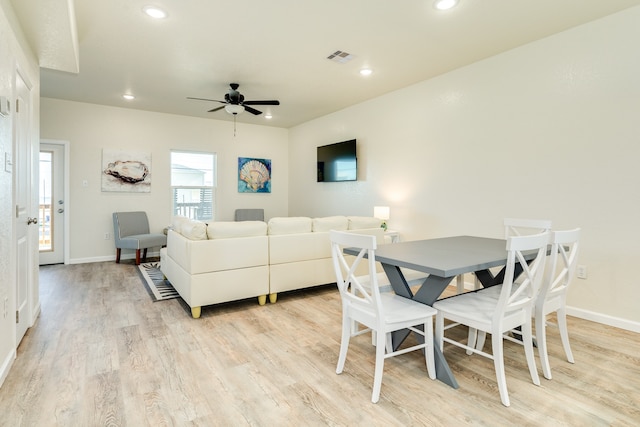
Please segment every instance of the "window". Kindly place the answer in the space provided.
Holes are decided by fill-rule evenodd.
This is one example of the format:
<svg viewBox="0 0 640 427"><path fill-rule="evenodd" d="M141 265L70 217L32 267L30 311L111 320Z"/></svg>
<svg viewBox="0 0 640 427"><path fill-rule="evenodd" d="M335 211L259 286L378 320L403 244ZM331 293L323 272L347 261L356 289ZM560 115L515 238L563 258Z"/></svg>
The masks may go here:
<svg viewBox="0 0 640 427"><path fill-rule="evenodd" d="M192 219L205 221L214 219L216 175L216 155L211 153L183 152L171 151L171 178L173 215L179 215L188 217Z"/></svg>
<svg viewBox="0 0 640 427"><path fill-rule="evenodd" d="M52 236L53 232L51 220L51 199L53 188L52 170L53 158L53 152L49 151L40 151L39 156L39 178L40 182L39 189L39 213L38 217L39 221L38 227L39 231L39 251L52 251Z"/></svg>

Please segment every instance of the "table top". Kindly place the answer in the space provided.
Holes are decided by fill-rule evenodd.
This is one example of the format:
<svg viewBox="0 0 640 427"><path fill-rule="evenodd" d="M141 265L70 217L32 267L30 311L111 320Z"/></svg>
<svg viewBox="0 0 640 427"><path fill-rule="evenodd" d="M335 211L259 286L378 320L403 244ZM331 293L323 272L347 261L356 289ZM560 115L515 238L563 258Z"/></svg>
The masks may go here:
<svg viewBox="0 0 640 427"><path fill-rule="evenodd" d="M472 236L456 236L441 238L402 242L378 246L376 253L376 260L382 263L411 269L442 277L452 277L466 273L505 265L507 259L506 240Z"/></svg>

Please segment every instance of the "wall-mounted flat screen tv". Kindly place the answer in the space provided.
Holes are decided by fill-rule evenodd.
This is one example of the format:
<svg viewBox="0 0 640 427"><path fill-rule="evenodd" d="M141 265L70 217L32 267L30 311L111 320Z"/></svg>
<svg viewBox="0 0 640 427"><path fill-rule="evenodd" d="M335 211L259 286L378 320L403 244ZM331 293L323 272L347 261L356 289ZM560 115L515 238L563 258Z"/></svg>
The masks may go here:
<svg viewBox="0 0 640 427"><path fill-rule="evenodd" d="M357 181L357 175L356 140L354 139L328 145L317 147L317 182L326 182Z"/></svg>

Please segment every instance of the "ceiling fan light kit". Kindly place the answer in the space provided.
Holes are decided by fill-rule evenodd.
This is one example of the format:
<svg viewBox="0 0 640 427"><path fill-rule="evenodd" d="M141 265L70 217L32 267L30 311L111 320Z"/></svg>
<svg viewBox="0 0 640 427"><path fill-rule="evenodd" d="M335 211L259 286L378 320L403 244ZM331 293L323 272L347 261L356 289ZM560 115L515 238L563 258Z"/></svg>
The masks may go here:
<svg viewBox="0 0 640 427"><path fill-rule="evenodd" d="M233 104L229 104L224 106L224 108L227 113L235 115L240 114L245 111L245 108L241 105Z"/></svg>
<svg viewBox="0 0 640 427"><path fill-rule="evenodd" d="M217 107L207 111L210 112L214 112L224 108L226 112L235 116L245 111L246 111L254 115L259 115L263 112L251 107L251 105L280 105L279 100L245 100L245 97L238 91L239 83L230 83L230 89L224 96L224 101L211 99L187 97L187 99L216 102L223 104L223 106Z"/></svg>

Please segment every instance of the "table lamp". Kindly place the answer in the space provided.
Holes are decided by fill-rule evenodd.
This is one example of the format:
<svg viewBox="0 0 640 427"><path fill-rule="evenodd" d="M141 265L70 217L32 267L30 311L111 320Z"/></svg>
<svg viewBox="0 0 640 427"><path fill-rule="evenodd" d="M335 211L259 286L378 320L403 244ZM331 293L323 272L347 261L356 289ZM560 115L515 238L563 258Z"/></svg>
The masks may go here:
<svg viewBox="0 0 640 427"><path fill-rule="evenodd" d="M390 215L390 208L387 206L375 206L374 209L374 217L382 220L381 229L382 227L385 231L387 230L387 226L386 221L389 219Z"/></svg>

